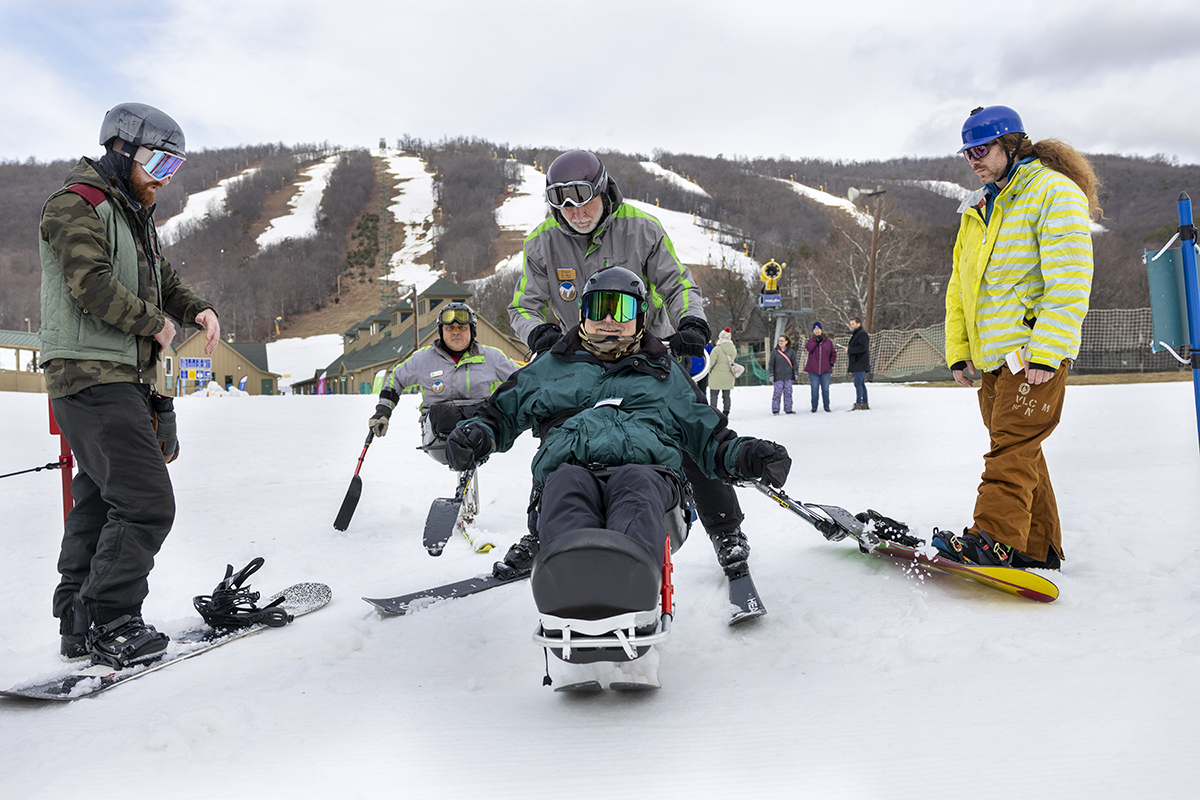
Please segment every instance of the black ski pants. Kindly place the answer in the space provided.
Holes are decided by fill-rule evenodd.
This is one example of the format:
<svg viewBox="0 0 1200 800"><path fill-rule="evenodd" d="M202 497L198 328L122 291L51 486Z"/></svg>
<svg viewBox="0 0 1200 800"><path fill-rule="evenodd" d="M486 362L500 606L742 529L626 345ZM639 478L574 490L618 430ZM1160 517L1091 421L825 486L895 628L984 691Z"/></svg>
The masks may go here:
<svg viewBox="0 0 1200 800"><path fill-rule="evenodd" d="M691 486L693 501L700 521L709 535L728 533L739 527L744 518L737 496L733 487L725 482L707 477L687 453L683 451L683 470Z"/></svg>
<svg viewBox="0 0 1200 800"><path fill-rule="evenodd" d="M542 492L539 525L539 539L543 549L558 535L583 528L604 528L624 534L643 544L661 565L663 561L667 533L664 522L666 514L680 502L675 486L651 466L627 465L613 468L610 474L599 474L580 466L563 464L547 477Z"/></svg>
<svg viewBox="0 0 1200 800"><path fill-rule="evenodd" d="M102 384L51 401L56 420L73 452L77 471L71 485L74 506L67 516L58 565L61 579L53 598L54 615L59 618L64 633L71 624L73 596L79 593L94 623L104 623L127 613L140 614L154 560L174 521L175 503L170 479L153 426L149 386L130 383Z"/></svg>

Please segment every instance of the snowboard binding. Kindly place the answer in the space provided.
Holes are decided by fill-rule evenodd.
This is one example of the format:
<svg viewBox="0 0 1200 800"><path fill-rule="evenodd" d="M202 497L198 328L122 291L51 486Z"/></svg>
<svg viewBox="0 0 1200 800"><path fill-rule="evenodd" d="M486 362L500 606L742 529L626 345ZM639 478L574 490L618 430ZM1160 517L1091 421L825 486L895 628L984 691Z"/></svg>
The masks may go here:
<svg viewBox="0 0 1200 800"><path fill-rule="evenodd" d="M282 627L293 620L293 616L280 606L286 598L281 596L261 609L256 605L261 593L251 591L248 585L243 586L246 580L264 564L264 558L257 557L235 574L232 565L227 565L225 577L214 589L212 594L193 597L193 604L208 625L215 629L231 630L261 624L271 627Z"/></svg>

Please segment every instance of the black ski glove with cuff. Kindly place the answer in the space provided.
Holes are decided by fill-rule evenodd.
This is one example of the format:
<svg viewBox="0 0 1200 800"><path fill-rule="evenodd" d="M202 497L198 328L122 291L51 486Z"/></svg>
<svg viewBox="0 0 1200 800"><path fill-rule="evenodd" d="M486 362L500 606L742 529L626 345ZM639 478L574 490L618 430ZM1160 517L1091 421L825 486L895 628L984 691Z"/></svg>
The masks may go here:
<svg viewBox="0 0 1200 800"><path fill-rule="evenodd" d="M527 345L533 354L538 355L550 349L562 335L562 329L555 323L544 323L533 329L528 338Z"/></svg>
<svg viewBox="0 0 1200 800"><path fill-rule="evenodd" d="M466 407L450 403L440 403L431 406L427 412L432 430L439 436L447 436L459 422L475 414L466 412L469 408L473 411L473 407Z"/></svg>
<svg viewBox="0 0 1200 800"><path fill-rule="evenodd" d="M782 488L786 480L791 467L791 459L783 446L767 440L756 439L744 443L739 450L736 459L738 471L747 478L761 480L773 487Z"/></svg>
<svg viewBox="0 0 1200 800"><path fill-rule="evenodd" d="M686 356L701 358L705 356L705 346L709 343L711 336L711 331L706 321L698 317L688 316L681 319L677 332L668 338L668 346L671 354L677 357Z"/></svg>
<svg viewBox="0 0 1200 800"><path fill-rule="evenodd" d="M448 435L445 451L449 465L456 471L465 471L470 470L487 457L491 450L491 441L486 429L479 424L467 424L456 428Z"/></svg>
<svg viewBox="0 0 1200 800"><path fill-rule="evenodd" d="M392 409L383 404L379 404L376 409L376 413L369 419L368 425L371 432L377 437L384 437L388 429Z"/></svg>

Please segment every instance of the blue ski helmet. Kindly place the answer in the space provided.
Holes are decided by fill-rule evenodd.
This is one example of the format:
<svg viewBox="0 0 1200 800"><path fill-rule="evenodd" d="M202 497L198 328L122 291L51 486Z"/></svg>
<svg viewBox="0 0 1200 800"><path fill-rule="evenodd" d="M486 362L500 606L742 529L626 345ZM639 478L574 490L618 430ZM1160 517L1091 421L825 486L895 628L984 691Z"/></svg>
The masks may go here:
<svg viewBox="0 0 1200 800"><path fill-rule="evenodd" d="M1008 133L1025 133L1024 125L1018 113L1010 107L999 105L976 108L962 125L962 147L956 152L961 153L971 147L988 143Z"/></svg>

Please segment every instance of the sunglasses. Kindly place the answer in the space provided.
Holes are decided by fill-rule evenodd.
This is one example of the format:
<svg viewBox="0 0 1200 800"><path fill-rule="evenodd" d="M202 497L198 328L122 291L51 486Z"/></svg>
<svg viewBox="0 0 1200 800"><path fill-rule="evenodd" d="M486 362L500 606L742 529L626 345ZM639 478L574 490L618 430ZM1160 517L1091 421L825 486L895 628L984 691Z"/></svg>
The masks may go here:
<svg viewBox="0 0 1200 800"><path fill-rule="evenodd" d="M134 156L134 160L142 165L144 169L153 179L161 181L170 177L181 167L186 158L160 150L152 150L140 145Z"/></svg>
<svg viewBox="0 0 1200 800"><path fill-rule="evenodd" d="M964 149L963 153L968 161L976 161L980 160L987 155L991 148L997 142L994 140L990 142Z"/></svg>
<svg viewBox="0 0 1200 800"><path fill-rule="evenodd" d="M583 317L594 321L601 321L611 314L613 321L620 323L628 322L636 319L639 309L639 301L636 297L626 294L610 291L595 291L583 296L582 301Z"/></svg>
<svg viewBox="0 0 1200 800"><path fill-rule="evenodd" d="M464 309L443 309L438 317L441 324L456 324L465 325L469 324L471 315L470 312Z"/></svg>
<svg viewBox="0 0 1200 800"><path fill-rule="evenodd" d="M603 184L607 173L603 172L594 185L587 181L575 181L551 184L546 189L547 202L554 208L560 210L569 204L578 207L586 204L597 196L597 187Z"/></svg>

